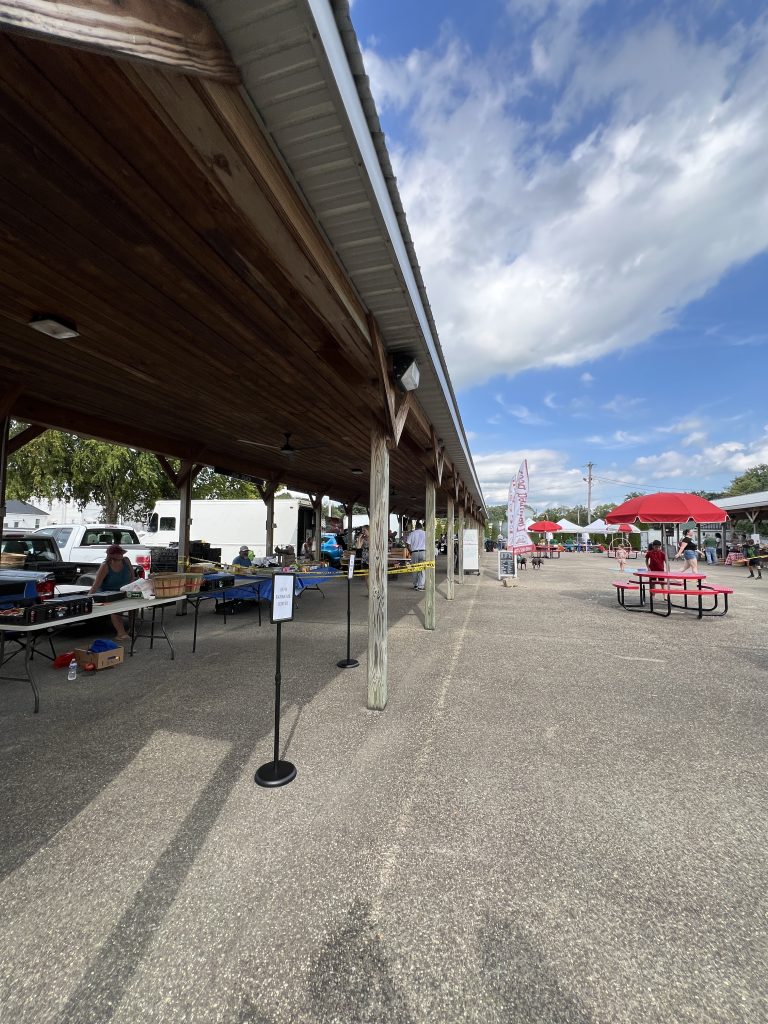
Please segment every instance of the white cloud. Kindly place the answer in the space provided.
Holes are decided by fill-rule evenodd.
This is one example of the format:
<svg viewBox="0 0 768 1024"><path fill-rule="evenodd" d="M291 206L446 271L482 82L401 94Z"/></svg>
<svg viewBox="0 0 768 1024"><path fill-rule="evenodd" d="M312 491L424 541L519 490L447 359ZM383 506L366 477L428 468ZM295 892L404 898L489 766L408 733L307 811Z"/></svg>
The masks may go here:
<svg viewBox="0 0 768 1024"><path fill-rule="evenodd" d="M549 422L523 405L513 404L507 404L502 395L496 394L495 400L504 410L509 415L513 417L522 423L529 425L542 425Z"/></svg>
<svg viewBox="0 0 768 1024"><path fill-rule="evenodd" d="M609 401L601 406L602 409L611 413L622 414L643 403L645 399L641 397L630 397L619 394Z"/></svg>
<svg viewBox="0 0 768 1024"><path fill-rule="evenodd" d="M415 51L403 60L388 62L369 51L365 60L379 108L395 107L411 116L412 143L407 149L389 141L398 181L452 377L459 386L545 364L573 365L640 342L673 325L681 308L711 288L725 272L768 247L768 33L762 21L748 33L735 28L721 45L693 41L662 21L648 22L612 44L587 44L578 36L579 16L587 0L565 1L542 9L554 13L537 28L530 64L519 69L501 50L479 58L454 38L444 36L435 52ZM564 84L548 125L524 121L515 104L542 79ZM516 0L513 7L534 17L535 4Z"/></svg>
<svg viewBox="0 0 768 1024"><path fill-rule="evenodd" d="M585 372L580 375L580 381L586 384L593 382L595 379L593 375L588 372Z"/></svg>
<svg viewBox="0 0 768 1024"><path fill-rule="evenodd" d="M707 436L705 432L699 431L694 431L682 439L681 444L686 447L689 447L695 444L698 444L705 440Z"/></svg>
<svg viewBox="0 0 768 1024"><path fill-rule="evenodd" d="M567 466L567 458L563 453L550 449L505 451L482 455L475 455L473 459L486 502L490 504L506 503L510 481L517 472L523 459L528 459L530 482L529 502L532 506L541 508L555 504L574 504L585 500L585 487L582 469Z"/></svg>
<svg viewBox="0 0 768 1024"><path fill-rule="evenodd" d="M554 409L560 408L555 401L555 393L550 393L544 396L543 403L547 408Z"/></svg>
<svg viewBox="0 0 768 1024"><path fill-rule="evenodd" d="M721 478L725 475L736 476L759 464L768 463L768 433L751 442L727 441L703 447L698 452L671 450L655 455L638 458L633 464L637 471L655 480L671 479L685 475L689 479L698 481L697 488L704 486L708 480Z"/></svg>

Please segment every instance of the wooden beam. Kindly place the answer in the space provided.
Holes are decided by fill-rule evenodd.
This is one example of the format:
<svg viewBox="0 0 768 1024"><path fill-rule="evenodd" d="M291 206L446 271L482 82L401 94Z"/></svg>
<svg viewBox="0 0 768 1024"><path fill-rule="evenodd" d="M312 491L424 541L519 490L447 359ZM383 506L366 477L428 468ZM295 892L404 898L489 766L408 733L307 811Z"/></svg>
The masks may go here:
<svg viewBox="0 0 768 1024"><path fill-rule="evenodd" d="M18 399L22 392L22 387L21 383L15 380L6 380L5 386L0 391L0 421L9 417Z"/></svg>
<svg viewBox="0 0 768 1024"><path fill-rule="evenodd" d="M7 456L12 455L34 439L46 432L47 428L39 425L33 424L11 437L8 442L7 449Z"/></svg>
<svg viewBox="0 0 768 1024"><path fill-rule="evenodd" d="M431 426L431 436L434 464L434 472L439 486L442 482L442 479L445 461L445 447L441 442L443 440L438 438L433 426Z"/></svg>
<svg viewBox="0 0 768 1024"><path fill-rule="evenodd" d="M182 74L212 79L233 85L240 84L240 75L229 53L206 13L182 0L9 0L0 0L0 28L10 33L34 37L48 42L166 68Z"/></svg>
<svg viewBox="0 0 768 1024"><path fill-rule="evenodd" d="M454 508L454 499L449 495L447 499L447 521L446 525L447 547L447 570L446 574L447 582L447 600L454 600L454 581L455 577L454 566L454 535L455 531Z"/></svg>
<svg viewBox="0 0 768 1024"><path fill-rule="evenodd" d="M426 561L435 561L435 531L436 503L435 482L428 473L426 477L425 503L426 511L424 525L426 533L426 544L425 555ZM427 570L425 576L425 607L424 628L428 630L434 630L436 622L435 596L436 570L432 568Z"/></svg>
<svg viewBox="0 0 768 1024"><path fill-rule="evenodd" d="M387 649L387 579L388 557L389 471L389 454L386 433L374 425L371 436L371 456L369 522L369 594L368 609L369 641L368 664L368 709L383 710L388 700L387 683L388 654Z"/></svg>
<svg viewBox="0 0 768 1024"><path fill-rule="evenodd" d="M398 447L407 416L414 404L412 392L407 392L400 401L399 406L397 401L398 393L393 383L390 370L389 359L383 345L377 323L373 315L368 313L368 326L379 375L379 380L392 447Z"/></svg>

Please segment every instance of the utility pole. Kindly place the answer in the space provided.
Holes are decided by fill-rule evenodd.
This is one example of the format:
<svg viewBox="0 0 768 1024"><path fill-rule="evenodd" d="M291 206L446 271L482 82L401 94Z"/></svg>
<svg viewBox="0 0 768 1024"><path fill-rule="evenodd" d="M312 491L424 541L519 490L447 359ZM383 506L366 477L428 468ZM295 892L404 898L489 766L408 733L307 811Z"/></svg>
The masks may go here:
<svg viewBox="0 0 768 1024"><path fill-rule="evenodd" d="M590 461L587 465L588 473L588 477L583 478L588 485L587 504L587 523L591 522L592 514L592 482L593 478L592 473L593 465Z"/></svg>

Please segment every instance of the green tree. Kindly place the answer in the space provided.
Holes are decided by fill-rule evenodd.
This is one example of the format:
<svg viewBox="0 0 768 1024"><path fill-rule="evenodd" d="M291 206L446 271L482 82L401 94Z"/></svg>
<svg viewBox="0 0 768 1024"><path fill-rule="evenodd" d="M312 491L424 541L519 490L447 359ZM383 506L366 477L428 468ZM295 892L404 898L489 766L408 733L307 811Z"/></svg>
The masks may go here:
<svg viewBox="0 0 768 1024"><path fill-rule="evenodd" d="M731 484L726 494L728 496L734 496L753 493L768 490L768 464L761 464L747 470L743 473L732 480Z"/></svg>
<svg viewBox="0 0 768 1024"><path fill-rule="evenodd" d="M143 521L158 499L178 497L178 491L165 475L154 454L81 437L66 432L50 430L23 447L8 460L7 496L19 500L40 499L71 502L82 508L91 502L102 505L104 522L115 522L125 519ZM217 474L205 467L197 477L193 489L194 498L253 498L259 495L254 485ZM24 428L25 424L13 423L12 436ZM171 460L174 469L178 469L178 460Z"/></svg>

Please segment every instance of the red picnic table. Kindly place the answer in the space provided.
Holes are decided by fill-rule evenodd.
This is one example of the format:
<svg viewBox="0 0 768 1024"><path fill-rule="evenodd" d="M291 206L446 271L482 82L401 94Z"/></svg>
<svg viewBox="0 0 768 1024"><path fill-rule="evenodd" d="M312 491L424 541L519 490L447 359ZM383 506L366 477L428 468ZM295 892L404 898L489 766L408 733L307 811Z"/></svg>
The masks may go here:
<svg viewBox="0 0 768 1024"><path fill-rule="evenodd" d="M685 572L664 572L646 569L633 570L633 576L637 577L637 581L614 581L618 603L627 610L638 611L647 611L669 617L673 609L688 611L697 611L699 620L706 614L726 614L728 610L728 596L733 593L733 588L708 585L702 582L707 578L705 574ZM639 601L637 605L626 605L626 593L638 591ZM654 597L666 598L664 604L667 610L660 612L654 608ZM683 603L672 602L673 596L682 597ZM720 595L723 597L723 610L718 612ZM704 606L704 598L712 598L712 605ZM696 585L688 587L689 583Z"/></svg>

